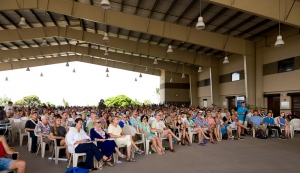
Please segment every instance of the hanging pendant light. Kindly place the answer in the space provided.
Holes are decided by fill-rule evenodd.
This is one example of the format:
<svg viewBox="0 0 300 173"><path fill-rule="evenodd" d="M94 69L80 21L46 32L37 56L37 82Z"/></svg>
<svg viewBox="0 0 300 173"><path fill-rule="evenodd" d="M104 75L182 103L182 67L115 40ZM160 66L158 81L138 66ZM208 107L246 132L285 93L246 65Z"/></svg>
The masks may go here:
<svg viewBox="0 0 300 173"><path fill-rule="evenodd" d="M172 46L170 45L169 44L167 52L168 54L172 54L173 52Z"/></svg>
<svg viewBox="0 0 300 173"><path fill-rule="evenodd" d="M137 80L137 78L135 78L135 83Z"/></svg>
<svg viewBox="0 0 300 173"><path fill-rule="evenodd" d="M153 64L156 65L158 64L157 58L156 60L155 58Z"/></svg>
<svg viewBox="0 0 300 173"><path fill-rule="evenodd" d="M280 0L279 1L279 35L277 37L277 41L275 43L275 47L280 47L284 45L284 42L281 35L280 34Z"/></svg>
<svg viewBox="0 0 300 173"><path fill-rule="evenodd" d="M76 73L76 71L77 70L73 69L73 73Z"/></svg>
<svg viewBox="0 0 300 173"><path fill-rule="evenodd" d="M43 47L48 47L49 46L46 40L47 39L43 39L43 41L41 45Z"/></svg>
<svg viewBox="0 0 300 173"><path fill-rule="evenodd" d="M172 76L172 72L171 70L171 74L170 83L174 82L173 81Z"/></svg>
<svg viewBox="0 0 300 173"><path fill-rule="evenodd" d="M26 19L23 17L21 17L21 19L19 23L19 26L27 26Z"/></svg>
<svg viewBox="0 0 300 173"><path fill-rule="evenodd" d="M26 71L30 71L30 69L31 68L27 67Z"/></svg>
<svg viewBox="0 0 300 173"><path fill-rule="evenodd" d="M140 73L139 77L142 78L142 74Z"/></svg>
<svg viewBox="0 0 300 173"><path fill-rule="evenodd" d="M106 77L109 77L109 74L107 73Z"/></svg>
<svg viewBox="0 0 300 173"><path fill-rule="evenodd" d="M106 70L107 74L109 71L108 67Z"/></svg>
<svg viewBox="0 0 300 173"><path fill-rule="evenodd" d="M201 73L202 71L202 67L200 66L198 70L198 73Z"/></svg>
<svg viewBox="0 0 300 173"><path fill-rule="evenodd" d="M40 77L43 77L43 73L42 74L41 72Z"/></svg>
<svg viewBox="0 0 300 173"><path fill-rule="evenodd" d="M184 69L184 62L183 64L183 71L182 78L185 78Z"/></svg>
<svg viewBox="0 0 300 173"><path fill-rule="evenodd" d="M200 1L200 16L198 17L198 21L196 25L196 29L204 29L205 27L205 23L203 21L203 17L201 15L201 10L202 12L201 5L201 0Z"/></svg>
<svg viewBox="0 0 300 173"><path fill-rule="evenodd" d="M59 58L60 56L59 52L57 55L56 53L56 58Z"/></svg>
<svg viewBox="0 0 300 173"><path fill-rule="evenodd" d="M104 42L109 42L109 38L107 33L105 32L103 39Z"/></svg>
<svg viewBox="0 0 300 173"><path fill-rule="evenodd" d="M146 67L145 70L145 72L148 72L148 67Z"/></svg>
<svg viewBox="0 0 300 173"><path fill-rule="evenodd" d="M7 78L6 76L5 81L8 81L8 77Z"/></svg>
<svg viewBox="0 0 300 173"><path fill-rule="evenodd" d="M111 8L109 0L102 0L100 4L101 7L105 9L110 9Z"/></svg>
<svg viewBox="0 0 300 173"><path fill-rule="evenodd" d="M171 84L173 81L171 77L170 82Z"/></svg>
<svg viewBox="0 0 300 173"><path fill-rule="evenodd" d="M224 59L223 64L228 64L229 62L227 55L227 51L226 54L226 55Z"/></svg>
<svg viewBox="0 0 300 173"><path fill-rule="evenodd" d="M185 78L185 74L183 72L182 77L183 78Z"/></svg>
<svg viewBox="0 0 300 173"><path fill-rule="evenodd" d="M67 67L69 67L69 63L67 61L66 66Z"/></svg>
<svg viewBox="0 0 300 173"><path fill-rule="evenodd" d="M107 49L106 48L104 55L105 57L109 57L109 54Z"/></svg>
<svg viewBox="0 0 300 173"><path fill-rule="evenodd" d="M107 59L105 62L105 66L108 66L109 64Z"/></svg>

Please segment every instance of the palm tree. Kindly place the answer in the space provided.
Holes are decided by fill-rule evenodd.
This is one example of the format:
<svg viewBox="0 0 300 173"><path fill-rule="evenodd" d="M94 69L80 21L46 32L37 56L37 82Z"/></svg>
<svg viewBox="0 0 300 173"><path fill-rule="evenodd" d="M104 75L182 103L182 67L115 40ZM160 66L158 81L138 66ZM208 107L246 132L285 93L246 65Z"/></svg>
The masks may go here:
<svg viewBox="0 0 300 173"><path fill-rule="evenodd" d="M156 88L155 95L156 95L158 100L158 105L160 102L160 88Z"/></svg>

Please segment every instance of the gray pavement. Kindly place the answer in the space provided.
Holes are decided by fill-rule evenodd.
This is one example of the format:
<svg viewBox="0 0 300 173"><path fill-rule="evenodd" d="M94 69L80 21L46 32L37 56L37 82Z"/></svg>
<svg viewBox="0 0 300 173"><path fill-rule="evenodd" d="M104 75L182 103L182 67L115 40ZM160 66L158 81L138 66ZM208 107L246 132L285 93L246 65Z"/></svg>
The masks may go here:
<svg viewBox="0 0 300 173"><path fill-rule="evenodd" d="M227 140L222 141L217 144L208 144L205 146L200 146L195 143L191 146L181 146L176 144L175 147L176 152L174 154L167 150L166 155L159 155L155 154L147 155L136 155L135 158L138 161L135 163L128 163L121 159L122 164L117 164L113 167L105 166L102 170L92 171L96 173L127 173L131 172L156 173L181 173L185 172L194 173L198 172L205 173L213 172L232 173L252 173L256 172L269 173L273 172L280 173L300 173L300 134L295 134L295 138L286 140L274 139L257 139L247 135L244 140L227 141ZM46 150L45 158L41 158L40 154L36 156L26 150L26 141L24 141L22 147L19 146L18 140L14 142L16 150L20 152L20 159L26 160L27 164L27 173L61 173L66 172L66 162L59 161L59 164L55 164L53 160L48 160L50 153Z"/></svg>

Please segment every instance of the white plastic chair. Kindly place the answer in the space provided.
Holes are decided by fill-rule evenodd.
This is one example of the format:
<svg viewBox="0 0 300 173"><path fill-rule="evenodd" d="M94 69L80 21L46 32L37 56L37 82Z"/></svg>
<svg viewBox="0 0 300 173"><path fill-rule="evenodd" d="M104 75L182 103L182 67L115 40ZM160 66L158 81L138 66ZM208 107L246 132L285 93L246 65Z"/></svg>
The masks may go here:
<svg viewBox="0 0 300 173"><path fill-rule="evenodd" d="M191 142L192 144L194 135L197 135L198 133L191 130L191 127L188 127L188 134Z"/></svg>
<svg viewBox="0 0 300 173"><path fill-rule="evenodd" d="M25 125L27 120L21 120L21 123L20 121L18 132L19 130L19 138L20 146L22 146L24 136L28 136L28 141L32 140L29 138L31 137L27 135L29 134L25 131Z"/></svg>
<svg viewBox="0 0 300 173"><path fill-rule="evenodd" d="M49 139L53 141L54 143L54 148L52 154L52 158L54 158L53 155L55 156L55 164L58 164L58 161L59 153L61 149L65 149L67 147L63 146L58 146L57 144L57 140L56 139L52 139L49 135Z"/></svg>
<svg viewBox="0 0 300 173"><path fill-rule="evenodd" d="M294 138L294 131L299 131L300 129L300 119L292 119L290 122L291 136L291 138Z"/></svg>
<svg viewBox="0 0 300 173"><path fill-rule="evenodd" d="M84 161L86 157L86 153L75 153L75 146L72 144L73 145L67 144L72 147L72 153L69 154L71 154L69 162L70 165L71 159L73 159L73 167L77 167L78 159L78 158L82 156Z"/></svg>
<svg viewBox="0 0 300 173"><path fill-rule="evenodd" d="M37 134L35 130L34 133L35 135L38 139L38 146L36 154L37 156L40 148L41 148L41 157L44 158L45 152L46 144L47 143L43 142L43 140L42 136Z"/></svg>

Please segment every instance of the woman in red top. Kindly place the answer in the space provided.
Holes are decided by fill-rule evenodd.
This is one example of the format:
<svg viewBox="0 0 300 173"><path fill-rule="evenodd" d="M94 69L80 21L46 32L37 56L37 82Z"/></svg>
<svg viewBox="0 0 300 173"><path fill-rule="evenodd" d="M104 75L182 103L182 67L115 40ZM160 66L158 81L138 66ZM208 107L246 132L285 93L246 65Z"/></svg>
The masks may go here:
<svg viewBox="0 0 300 173"><path fill-rule="evenodd" d="M6 159L5 154L11 155L16 153L18 158L20 153L12 151L9 147L4 136L2 135L0 135L0 171L9 170L17 170L17 173L25 173L26 167L26 162L22 160L12 160L11 158L7 158Z"/></svg>

